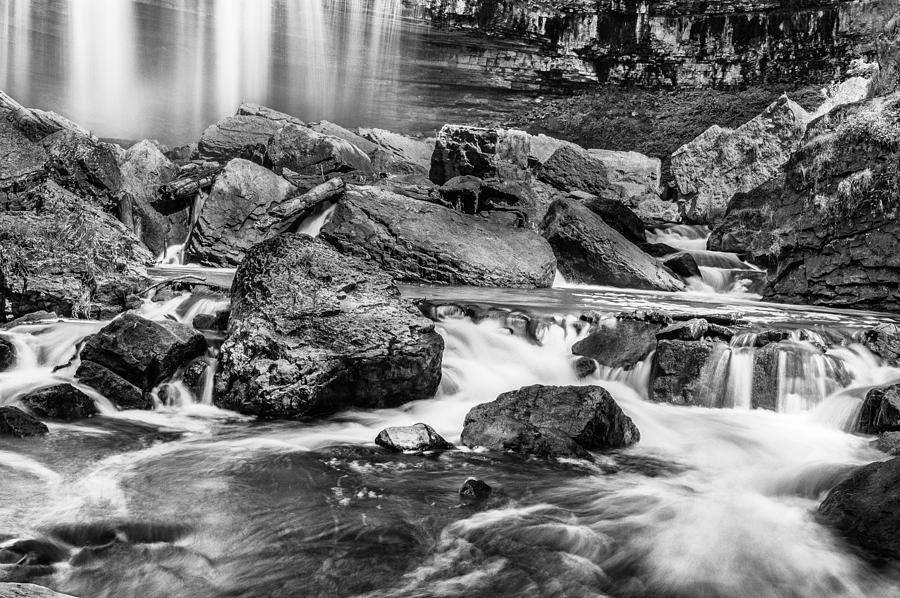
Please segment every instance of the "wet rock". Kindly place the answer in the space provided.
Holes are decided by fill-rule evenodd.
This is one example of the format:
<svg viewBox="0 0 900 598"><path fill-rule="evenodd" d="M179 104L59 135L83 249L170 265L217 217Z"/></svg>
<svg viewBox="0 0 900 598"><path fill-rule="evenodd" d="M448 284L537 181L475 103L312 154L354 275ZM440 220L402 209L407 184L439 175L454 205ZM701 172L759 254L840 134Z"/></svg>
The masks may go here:
<svg viewBox="0 0 900 598"><path fill-rule="evenodd" d="M248 102L244 102L238 107L237 116L246 116L266 118L276 124L278 128L291 124L305 126L305 123L298 118L262 105Z"/></svg>
<svg viewBox="0 0 900 598"><path fill-rule="evenodd" d="M48 154L47 167L53 179L61 186L89 200L111 212L118 203L119 194L122 189L122 179L118 164L116 146L98 141L97 139L65 128L46 137L41 141Z"/></svg>
<svg viewBox="0 0 900 598"><path fill-rule="evenodd" d="M474 478L468 478L459 489L459 495L465 500L483 500L490 497L492 490L491 486L481 480Z"/></svg>
<svg viewBox="0 0 900 598"><path fill-rule="evenodd" d="M59 319L59 315L54 312L50 312L39 310L19 317L12 320L3 325L1 328L5 330L10 330L17 326L34 322L55 321Z"/></svg>
<svg viewBox="0 0 900 598"><path fill-rule="evenodd" d="M119 200L116 211L117 218L155 255L162 255L168 245L168 234L169 224L165 217L152 208L145 200L136 198L127 192Z"/></svg>
<svg viewBox="0 0 900 598"><path fill-rule="evenodd" d="M675 340L659 340L654 358L649 383L649 398L654 401L683 405L706 406L709 395L707 365L714 349L714 342L706 340L693 341Z"/></svg>
<svg viewBox="0 0 900 598"><path fill-rule="evenodd" d="M543 233L556 254L559 270L567 280L593 284L632 288L674 291L683 289L683 283L670 274L654 259L647 255L609 226L597 215L576 201L569 199L559 199L552 204L542 224Z"/></svg>
<svg viewBox="0 0 900 598"><path fill-rule="evenodd" d="M576 192L571 195L574 199L578 199L590 210L599 216L604 222L631 242L637 244L646 243L646 234L643 223L639 217L627 207L617 200L598 197L581 192Z"/></svg>
<svg viewBox="0 0 900 598"><path fill-rule="evenodd" d="M514 180L525 178L530 148L530 135L521 131L450 125L444 125L438 134L432 155L429 177L434 183L440 185L457 176L472 176L483 179L501 175L501 178Z"/></svg>
<svg viewBox="0 0 900 598"><path fill-rule="evenodd" d="M607 178L617 190L617 196L625 199L627 203L634 199L658 195L660 188L662 166L660 159L650 157L634 151L619 151L600 149L589 149L587 153L604 167Z"/></svg>
<svg viewBox="0 0 900 598"><path fill-rule="evenodd" d="M20 438L36 436L47 434L49 430L46 425L27 413L16 407L8 406L4 406L0 408L0 436L10 436Z"/></svg>
<svg viewBox="0 0 900 598"><path fill-rule="evenodd" d="M754 341L754 346L759 347L763 347L772 343L776 343L788 340L792 338L792 333L790 330L780 329L770 329L758 333Z"/></svg>
<svg viewBox="0 0 900 598"><path fill-rule="evenodd" d="M67 594L59 593L42 586L28 583L6 583L0 582L0 598L76 598Z"/></svg>
<svg viewBox="0 0 900 598"><path fill-rule="evenodd" d="M702 274L693 256L687 252L681 252L671 256L667 256L662 263L672 271L683 278L702 278Z"/></svg>
<svg viewBox="0 0 900 598"><path fill-rule="evenodd" d="M394 174L414 174L427 175L430 168L433 145L421 140L395 133L382 129L360 129L360 135L377 145L378 149L372 155L373 164L376 171Z"/></svg>
<svg viewBox="0 0 900 598"><path fill-rule="evenodd" d="M198 144L199 157L206 160L223 162L236 158L246 159L261 163L265 157L269 141L278 130L285 126L285 122L258 115L238 115L227 117L212 125L203 132Z"/></svg>
<svg viewBox="0 0 900 598"><path fill-rule="evenodd" d="M131 214L127 215L121 201L119 209L120 219L157 255L161 254L168 245L183 243L188 234L190 222L189 206L184 201L171 205L159 200L159 188L175 179L179 171L178 167L166 157L160 148L153 142L144 140L128 148L120 168L122 179L122 188L132 199Z"/></svg>
<svg viewBox="0 0 900 598"><path fill-rule="evenodd" d="M411 426L397 427L390 427L381 431L375 439L375 443L382 447L395 452L408 451L420 451L443 450L453 448L453 445L449 443L427 424L418 423Z"/></svg>
<svg viewBox="0 0 900 598"><path fill-rule="evenodd" d="M30 140L11 123L0 117L0 152L5 157L0 163L0 194L4 191L23 191L30 187L40 183L47 176L44 167L47 160L47 153L41 145Z"/></svg>
<svg viewBox="0 0 900 598"><path fill-rule="evenodd" d="M866 331L864 338L864 343L867 348L890 364L900 364L900 325L887 324L881 324L870 330Z"/></svg>
<svg viewBox="0 0 900 598"><path fill-rule="evenodd" d="M524 222L520 225L526 225L530 228L536 229L541 223L554 199L559 195L557 191L545 184L532 179L526 181L512 180L502 180L498 178L492 178L483 180L480 195L480 200L485 210L506 211L517 216L524 215Z"/></svg>
<svg viewBox="0 0 900 598"><path fill-rule="evenodd" d="M29 393L20 399L20 403L37 417L67 421L90 418L99 413L94 401L91 397L70 384L59 384Z"/></svg>
<svg viewBox="0 0 900 598"><path fill-rule="evenodd" d="M320 134L339 138L350 143L357 148L370 157L378 148L377 144L353 131L326 120L306 124L307 127Z"/></svg>
<svg viewBox="0 0 900 598"><path fill-rule="evenodd" d="M622 411L605 389L598 386L560 387L533 385L500 395L495 401L476 406L467 414L462 434L462 443L471 447L480 446L493 450L505 450L542 457L567 456L588 456L587 450L601 450L621 448L639 441L640 434L633 422Z"/></svg>
<svg viewBox="0 0 900 598"><path fill-rule="evenodd" d="M212 365L207 358L198 358L191 362L185 369L182 380L187 387L194 396L198 400L202 397L209 370Z"/></svg>
<svg viewBox="0 0 900 598"><path fill-rule="evenodd" d="M120 409L153 409L153 404L152 398L140 388L132 384L112 371L101 365L89 360L83 360L77 371L77 377L81 383L95 389Z"/></svg>
<svg viewBox="0 0 900 598"><path fill-rule="evenodd" d="M848 478L833 489L819 507L818 512L821 519L839 532L848 540L874 553L896 559L900 557L900 510L897 499L897 489L900 485L900 458L895 458L887 461L872 463L858 469Z"/></svg>
<svg viewBox="0 0 900 598"><path fill-rule="evenodd" d="M879 434L885 432L895 432L900 431L900 385L893 385L888 387L876 388L869 390L863 402L856 427L856 431L865 434Z"/></svg>
<svg viewBox="0 0 900 598"><path fill-rule="evenodd" d="M145 397L158 383L170 378L180 368L192 359L205 354L207 343L203 335L187 325L168 320L151 321L133 313L127 313L108 324L96 334L87 338L81 353L82 363L76 375L88 385L88 374L92 374L91 381L96 383L100 378L94 367L84 365L89 362L103 367L140 390ZM106 395L119 389L108 387L95 387L98 391L118 403L115 397Z"/></svg>
<svg viewBox="0 0 900 598"><path fill-rule="evenodd" d="M3 336L0 336L0 372L6 371L12 368L16 364L17 358L17 352L14 344Z"/></svg>
<svg viewBox="0 0 900 598"><path fill-rule="evenodd" d="M232 311L228 338L222 346L216 384L216 403L223 407L264 417L297 417L328 414L349 407L386 407L432 397L440 381L443 341L431 321L423 317L409 301L402 299L390 276L370 262L340 254L325 243L302 235L286 234L253 247L237 271L232 289Z"/></svg>
<svg viewBox="0 0 900 598"><path fill-rule="evenodd" d="M401 175L389 177L376 182L376 185L385 189L395 194L402 195L417 200L445 205L438 186L431 182L427 177L421 175L414 174L410 175Z"/></svg>
<svg viewBox="0 0 900 598"><path fill-rule="evenodd" d="M606 366L614 368L631 368L648 357L657 347L656 333L663 328L662 324L626 318L620 318L608 323L615 325L599 327L586 337L573 345L572 352L577 355L586 356Z"/></svg>
<svg viewBox="0 0 900 598"><path fill-rule="evenodd" d="M896 456L900 456L900 432L893 431L895 432L887 432L880 434L875 443L877 449L890 455Z"/></svg>
<svg viewBox="0 0 900 598"><path fill-rule="evenodd" d="M689 200L687 216L691 221L703 223L714 222L722 216L730 199L737 193L749 191L773 177L798 147L805 132L808 115L805 110L786 96L782 96L761 114L735 130L726 129L715 125L672 154L671 170L678 184L679 192Z"/></svg>
<svg viewBox="0 0 900 598"><path fill-rule="evenodd" d="M597 362L591 358L581 357L575 360L575 371L579 379L582 379L592 375L597 371L598 367Z"/></svg>
<svg viewBox="0 0 900 598"><path fill-rule="evenodd" d="M301 175L313 175L323 176L333 173L357 171L365 175L373 175L374 171L370 158L361 150L348 141L329 135L324 135L306 127L291 124L281 128L272 138L267 147L267 159L278 173L286 169Z"/></svg>
<svg viewBox="0 0 900 598"><path fill-rule="evenodd" d="M556 261L550 248L541 236L529 230L512 228L489 220L463 214L441 206L413 200L373 187L350 188L338 203L331 219L322 229L320 236L342 252L372 259L399 280L482 286L521 287L548 287L552 285Z"/></svg>
<svg viewBox="0 0 900 598"><path fill-rule="evenodd" d="M753 360L753 381L751 393L751 407L759 409L766 409L777 412L778 390L778 369L780 348L777 343L771 343L754 351Z"/></svg>
<svg viewBox="0 0 900 598"><path fill-rule="evenodd" d="M211 266L233 266L240 263L245 252L254 245L276 234L271 227L272 222L267 214L300 193L297 188L269 170L246 160L236 159L230 161L216 180L200 211L198 219L188 242L186 252L190 259Z"/></svg>
<svg viewBox="0 0 900 598"><path fill-rule="evenodd" d="M709 323L704 319L693 319L685 321L679 321L674 323L659 331L656 336L658 340L676 340L687 341L698 340L704 337L707 333L709 329Z"/></svg>
<svg viewBox="0 0 900 598"><path fill-rule="evenodd" d="M481 211L485 207L480 201L483 181L476 177L467 175L454 177L443 184L440 188L440 192L446 205L467 214L475 214Z"/></svg>
<svg viewBox="0 0 900 598"><path fill-rule="evenodd" d="M569 145L565 145L556 150L552 156L540 167L536 171L536 175L540 180L549 184L556 188L566 192L581 191L604 197L617 197L616 189L609 179L605 168L585 150Z"/></svg>

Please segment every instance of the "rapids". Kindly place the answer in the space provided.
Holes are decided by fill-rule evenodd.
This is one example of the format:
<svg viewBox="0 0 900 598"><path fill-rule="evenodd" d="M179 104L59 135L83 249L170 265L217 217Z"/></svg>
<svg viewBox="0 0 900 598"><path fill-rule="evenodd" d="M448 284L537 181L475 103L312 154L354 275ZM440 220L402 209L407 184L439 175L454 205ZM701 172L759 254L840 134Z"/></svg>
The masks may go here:
<svg viewBox="0 0 900 598"><path fill-rule="evenodd" d="M80 551L69 566L38 572L34 581L79 596L516 596L528 595L658 597L896 597L900 573L892 567L874 568L815 519L815 508L825 492L853 466L885 458L868 438L844 432L859 405L861 389L900 377L853 341L855 331L884 319L885 315L769 305L688 293L670 296L603 289L554 289L541 292L405 287L407 296L473 301L511 315L473 321L451 306L439 309L437 328L446 341L442 382L436 398L393 409L346 412L315 422L254 422L210 405L211 387L196 397L175 379L176 398L150 412L103 410L103 416L71 424L52 424L47 440L0 440L0 538L34 538L57 526L99 524L148 527L152 541ZM646 401L646 370L629 374L604 368L588 379L577 379L570 347L586 332L571 314L587 308L607 314L649 304L674 311L728 309L762 321L780 317L797 330L797 344L821 340L830 344L828 359L846 370L847 384L822 391L821 372L811 365L785 368L782 412L747 410L740 397L747 384L746 358L750 338L737 336L731 347L732 408L715 409L677 407ZM466 411L508 390L532 384L603 384L642 431L640 444L599 456L596 464L574 461L547 463L465 450L427 456L386 454L373 444L381 428L425 421L451 441L458 441ZM15 370L0 375L0 404L10 404L30 388L70 378L79 341L103 323L63 321L20 326L2 333L24 349ZM214 298L185 296L142 308L145 317L185 319L222 308ZM494 486L494 496L482 507L460 505L456 489L471 475ZM542 318L534 339L512 323L523 314Z"/></svg>

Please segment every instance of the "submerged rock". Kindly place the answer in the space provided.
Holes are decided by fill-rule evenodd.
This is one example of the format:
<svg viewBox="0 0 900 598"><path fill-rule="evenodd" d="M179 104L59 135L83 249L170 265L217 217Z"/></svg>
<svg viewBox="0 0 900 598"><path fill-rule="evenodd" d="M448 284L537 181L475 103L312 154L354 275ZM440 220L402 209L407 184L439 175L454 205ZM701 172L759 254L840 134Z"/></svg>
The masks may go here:
<svg viewBox="0 0 900 598"><path fill-rule="evenodd" d="M569 192L581 191L604 197L617 197L615 186L611 182L605 168L585 150L572 145L562 145L553 154L536 172L538 178L558 189Z"/></svg>
<svg viewBox="0 0 900 598"><path fill-rule="evenodd" d="M634 244L642 244L647 242L645 229L642 221L632 210L617 200L593 196L588 196L582 200L585 207L599 216L608 225Z"/></svg>
<svg viewBox="0 0 900 598"><path fill-rule="evenodd" d="M819 507L818 512L823 521L841 533L851 542L880 555L900 560L900 503L897 499L897 490L900 486L900 457L888 461L872 463L858 469L846 480L833 489Z"/></svg>
<svg viewBox="0 0 900 598"><path fill-rule="evenodd" d="M332 219L322 228L321 237L343 252L371 259L399 280L482 286L517 287L548 287L552 285L556 263L552 250L541 236L529 230L513 228L437 205L414 200L373 187L350 188L337 204Z"/></svg>
<svg viewBox="0 0 900 598"><path fill-rule="evenodd" d="M441 450L453 448L453 445L448 442L429 426L422 423L418 423L411 426L397 427L390 427L381 431L375 439L376 444L389 450L398 452L405 451L420 451Z"/></svg>
<svg viewBox="0 0 900 598"><path fill-rule="evenodd" d="M160 188L173 180L178 174L178 167L166 157L159 147L153 142L144 140L128 148L120 165L122 180L122 188L127 194L120 203L118 211L119 217L155 255L160 255L170 245L183 243L187 237L190 223L189 206L184 203L168 206L163 202L157 201ZM165 214L161 212L166 207Z"/></svg>
<svg viewBox="0 0 900 598"><path fill-rule="evenodd" d="M684 285L655 260L606 224L598 215L576 201L569 199L559 199L551 205L542 225L543 233L557 256L559 270L567 280L593 284L632 288L673 291L683 290Z"/></svg>
<svg viewBox="0 0 900 598"><path fill-rule="evenodd" d="M880 434L884 432L895 432L900 431L900 385L894 385L886 387L875 388L868 391L862 405L856 427L857 431L864 434Z"/></svg>
<svg viewBox="0 0 900 598"><path fill-rule="evenodd" d="M390 276L369 262L339 253L325 243L302 235L285 234L251 248L236 274L232 290L232 311L228 336L220 352L220 368L217 375L216 402L222 407L265 417L278 418L328 414L349 407L386 407L432 397L440 381L443 341L431 321L423 317L408 300L402 299Z"/></svg>
<svg viewBox="0 0 900 598"><path fill-rule="evenodd" d="M382 129L375 128L371 129L360 129L359 134L376 145L377 149L370 154L376 171L394 174L407 174L427 175L430 168L433 145L417 139Z"/></svg>
<svg viewBox="0 0 900 598"><path fill-rule="evenodd" d="M21 438L44 435L49 432L47 426L34 417L16 407L10 406L0 407L0 436L9 436Z"/></svg>
<svg viewBox="0 0 900 598"><path fill-rule="evenodd" d="M640 434L633 422L622 411L606 390L598 386L575 386L561 387L534 385L500 395L495 401L476 406L467 414L462 434L462 443L471 447L481 446L493 450L504 450L541 457L576 456L590 458L588 451L621 448L639 441Z"/></svg>
<svg viewBox="0 0 900 598"><path fill-rule="evenodd" d="M29 393L20 399L21 404L27 409L38 417L68 421L89 418L100 413L91 397L70 384L58 384Z"/></svg>
<svg viewBox="0 0 900 598"><path fill-rule="evenodd" d="M468 478L459 489L459 495L466 500L483 500L490 497L492 490L491 486L481 480L474 478Z"/></svg>

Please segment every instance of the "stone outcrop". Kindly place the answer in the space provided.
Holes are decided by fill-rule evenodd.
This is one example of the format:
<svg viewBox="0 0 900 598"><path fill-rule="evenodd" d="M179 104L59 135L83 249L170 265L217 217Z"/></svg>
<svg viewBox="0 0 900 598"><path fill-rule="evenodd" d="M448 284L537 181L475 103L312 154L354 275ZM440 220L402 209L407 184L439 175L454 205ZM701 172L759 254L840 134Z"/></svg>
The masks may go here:
<svg viewBox="0 0 900 598"><path fill-rule="evenodd" d="M900 93L838 108L810 124L803 144L778 176L749 192L735 195L720 226L714 230L709 242L710 249L745 253L755 263L770 264L770 277L764 296L772 300L895 311L900 309L900 256L896 250L900 237L897 221L900 142Z"/></svg>
<svg viewBox="0 0 900 598"><path fill-rule="evenodd" d="M466 416L462 436L462 443L471 447L481 446L492 450L507 451L546 458L560 456L575 456L590 458L588 450L606 450L626 447L640 440L640 433L629 417L625 415L606 390L598 386L562 387L534 385L502 394L494 401L476 406Z"/></svg>
<svg viewBox="0 0 900 598"><path fill-rule="evenodd" d="M594 284L631 288L673 291L684 289L683 283L652 258L604 222L602 218L578 202L570 199L559 199L551 205L542 225L542 231L557 256L558 268L566 280Z"/></svg>
<svg viewBox="0 0 900 598"><path fill-rule="evenodd" d="M208 196L203 203L186 248L188 258L210 266L232 266L240 263L245 252L254 245L272 236L271 219L267 215L299 193L298 189L281 177L261 166L243 159L233 159L218 176Z"/></svg>
<svg viewBox="0 0 900 598"><path fill-rule="evenodd" d="M10 406L0 407L0 436L22 438L46 435L49 431L46 425L27 413L16 407Z"/></svg>
<svg viewBox="0 0 900 598"><path fill-rule="evenodd" d="M490 220L468 215L437 205L411 199L374 187L349 188L337 204L332 219L322 228L321 237L343 252L372 259L399 280L482 286L521 287L548 287L552 284L556 261L550 248L541 236L529 230L495 223Z"/></svg>
<svg viewBox="0 0 900 598"><path fill-rule="evenodd" d="M782 96L761 114L735 130L726 129L715 125L695 139L674 152L671 159L671 169L680 193L687 203L686 215L692 222L705 223L716 222L725 212L728 202L737 193L750 191L773 177L799 146L805 130L808 116L805 110L786 96Z"/></svg>
<svg viewBox="0 0 900 598"><path fill-rule="evenodd" d="M850 541L876 554L896 559L900 558L900 507L897 500L897 489L900 485L900 457L888 461L872 463L856 470L848 479L837 485L820 505L818 511L820 518L839 532Z"/></svg>
<svg viewBox="0 0 900 598"><path fill-rule="evenodd" d="M41 418L69 421L88 418L98 414L99 412L92 398L71 384L66 383L52 386L29 393L20 399L20 403L33 414Z"/></svg>
<svg viewBox="0 0 900 598"><path fill-rule="evenodd" d="M127 313L108 324L96 334L87 338L81 352L81 364L76 375L83 383L93 387L121 408L152 408L149 392L161 382L171 378L174 373L193 359L204 354L207 347L205 337L190 326L169 320L156 321L148 320L133 313ZM141 393L137 397L133 391L122 394L123 390L129 390L133 387Z"/></svg>
<svg viewBox="0 0 900 598"><path fill-rule="evenodd" d="M525 170L528 166L530 147L530 135L522 131L451 125L444 125L440 131L436 140L431 160L429 176L434 183L441 185L453 178L460 176L472 176L483 179L498 176L502 179L518 180L526 177Z"/></svg>
<svg viewBox="0 0 900 598"><path fill-rule="evenodd" d="M411 426L397 427L390 427L381 431L375 439L377 445L394 452L411 451L418 452L450 449L454 446L448 442L431 427L422 423L418 423Z"/></svg>
<svg viewBox="0 0 900 598"><path fill-rule="evenodd" d="M227 341L222 345L216 384L216 402L222 407L269 418L286 418L328 414L348 407L386 407L432 397L440 381L443 341L431 321L421 316L411 303L401 298L390 277L370 262L340 254L324 242L301 235L285 234L251 248L238 269L232 289L232 310Z"/></svg>
<svg viewBox="0 0 900 598"><path fill-rule="evenodd" d="M275 172L281 173L286 169L299 175L318 176L326 176L333 173L358 172L364 175L373 175L374 171L369 156L350 142L335 136L322 134L304 126L289 124L278 130L272 137L268 144L266 157L267 163L271 164Z"/></svg>

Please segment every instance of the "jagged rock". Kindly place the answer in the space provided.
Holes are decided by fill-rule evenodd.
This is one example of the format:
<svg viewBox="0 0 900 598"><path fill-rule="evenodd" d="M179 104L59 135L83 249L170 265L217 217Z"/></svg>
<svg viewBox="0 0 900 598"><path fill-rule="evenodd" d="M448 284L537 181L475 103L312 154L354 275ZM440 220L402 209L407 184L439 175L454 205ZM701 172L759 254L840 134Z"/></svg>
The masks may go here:
<svg viewBox="0 0 900 598"><path fill-rule="evenodd" d="M16 364L17 358L17 353L15 345L9 340L0 334L0 372L1 372L11 369Z"/></svg>
<svg viewBox="0 0 900 598"><path fill-rule="evenodd" d="M478 178L485 179L500 175L501 179L514 180L526 178L526 171L530 150L530 135L516 130L490 129L464 126L444 125L438 134L432 155L429 177L434 183L440 185L457 176L474 176Z"/></svg>
<svg viewBox="0 0 900 598"><path fill-rule="evenodd" d="M259 104L245 102L240 105L236 115L241 116L248 116L265 118L275 123L278 128L290 124L305 126L305 123L297 118L287 114Z"/></svg>
<svg viewBox="0 0 900 598"><path fill-rule="evenodd" d="M277 173L287 169L301 175L325 176L334 173L357 171L365 175L372 175L374 171L369 157L361 150L349 142L334 136L320 134L306 127L290 124L277 131L268 144L267 158Z"/></svg>
<svg viewBox="0 0 900 598"><path fill-rule="evenodd" d="M323 120L315 123L308 123L307 127L320 134L339 138L350 143L357 148L370 157L378 148L377 144L362 136L341 126L326 120Z"/></svg>
<svg viewBox="0 0 900 598"><path fill-rule="evenodd" d="M188 365L185 369L182 379L184 383L198 401L202 396L209 369L212 365L207 358L197 358Z"/></svg>
<svg viewBox="0 0 900 598"><path fill-rule="evenodd" d="M897 489L900 485L900 458L895 458L887 461L872 463L858 469L848 478L833 489L819 507L818 514L824 522L838 531L851 542L875 553L896 559L900 557L900 507L897 500Z"/></svg>
<svg viewBox="0 0 900 598"><path fill-rule="evenodd" d="M561 387L535 385L502 394L494 402L477 405L466 416L462 436L462 443L471 447L480 446L493 450L505 450L542 457L565 456L590 457L586 450L602 450L626 447L640 440L640 433L629 417L625 415L606 390L598 386L573 386Z"/></svg>
<svg viewBox="0 0 900 598"><path fill-rule="evenodd" d="M412 174L427 175L430 168L433 145L426 142L382 129L360 129L359 134L379 147L371 156L376 171L394 174Z"/></svg>
<svg viewBox="0 0 900 598"><path fill-rule="evenodd" d="M163 254L169 244L168 237L169 223L166 218L155 210L143 200L126 193L122 197L117 206L117 217L153 254L158 256Z"/></svg>
<svg viewBox="0 0 900 598"><path fill-rule="evenodd" d="M161 254L168 245L183 243L187 236L190 223L189 205L184 201L171 205L159 199L159 189L175 179L179 172L178 167L168 159L157 145L150 141L144 140L128 148L120 168L122 179L122 189L131 196L133 205L130 216L122 217L125 211L120 201L119 213L121 220L157 255Z"/></svg>
<svg viewBox="0 0 900 598"><path fill-rule="evenodd" d="M659 331L656 336L657 340L673 340L690 341L702 339L707 333L709 329L709 323L704 319L696 319L676 322Z"/></svg>
<svg viewBox="0 0 900 598"><path fill-rule="evenodd" d="M763 331L757 334L753 345L760 348L772 343L776 343L788 340L792 337L792 333L790 330L780 329L772 329Z"/></svg>
<svg viewBox="0 0 900 598"><path fill-rule="evenodd" d="M418 423L411 426L397 427L390 427L381 431L375 439L376 444L389 450L398 452L405 451L422 451L443 450L453 448L453 445L449 443L427 424Z"/></svg>
<svg viewBox="0 0 900 598"><path fill-rule="evenodd" d="M147 283L145 265L153 261L151 254L122 223L99 209L91 202L63 189L56 182L49 181L29 191L39 208L34 211L0 212L0 245L4 248L0 260L0 320L5 302L9 303L14 318L36 311L53 311L65 317L92 316L124 310L128 304L128 297L143 289Z"/></svg>
<svg viewBox="0 0 900 598"><path fill-rule="evenodd" d="M714 349L714 342L706 340L695 341L673 340L659 340L654 358L649 383L649 398L653 401L684 405L707 406L709 395L707 365Z"/></svg>
<svg viewBox="0 0 900 598"><path fill-rule="evenodd" d="M900 431L900 385L893 385L888 387L874 388L868 391L862 405L855 431L865 434L880 434L884 432L895 432Z"/></svg>
<svg viewBox="0 0 900 598"><path fill-rule="evenodd" d="M414 200L373 187L350 188L338 203L331 219L322 229L321 236L341 251L375 260L380 266L400 280L481 286L522 287L548 287L552 285L556 261L548 244L536 233L495 223L489 220L463 214L441 206Z"/></svg>
<svg viewBox="0 0 900 598"><path fill-rule="evenodd" d="M459 489L459 494L463 499L474 500L483 500L488 498L491 494L492 490L491 486L481 480L474 478L468 478Z"/></svg>
<svg viewBox="0 0 900 598"><path fill-rule="evenodd" d="M17 326L34 322L51 321L59 319L59 315L53 312L41 311L36 311L14 319L1 326L0 329L9 330Z"/></svg>
<svg viewBox="0 0 900 598"><path fill-rule="evenodd" d="M145 397L159 383L169 378L192 359L205 353L207 346L205 337L190 326L169 320L151 321L133 313L127 313L108 324L96 334L87 338L81 352L82 363L76 374L85 384L95 383L101 378L88 362L101 366L140 390ZM122 389L120 384L118 388L94 387L119 405L119 401L113 393ZM87 374L92 374L90 383Z"/></svg>
<svg viewBox="0 0 900 598"><path fill-rule="evenodd" d="M83 384L95 389L120 409L152 409L154 405L151 397L141 389L104 366L89 360L83 360L77 371L77 378Z"/></svg>
<svg viewBox="0 0 900 598"><path fill-rule="evenodd" d="M254 115L238 115L227 117L208 127L203 133L198 144L198 152L201 159L223 162L236 158L241 158L261 163L265 156L269 141L275 133L285 126L284 122L264 116Z"/></svg>
<svg viewBox="0 0 900 598"><path fill-rule="evenodd" d="M588 357L606 366L616 368L631 368L649 356L657 346L656 333L663 328L662 324L627 318L618 318L610 322L611 326L600 326L588 336L573 345L572 350L574 354Z"/></svg>
<svg viewBox="0 0 900 598"><path fill-rule="evenodd" d="M777 412L778 407L778 369L780 348L777 343L771 343L754 351L753 360L753 380L751 394L751 407L759 409L766 409Z"/></svg>
<svg viewBox="0 0 900 598"><path fill-rule="evenodd" d="M673 272L683 278L702 278L702 274L694 257L689 252L680 252L671 256L667 256L663 262L664 266L668 268Z"/></svg>
<svg viewBox="0 0 900 598"><path fill-rule="evenodd" d="M0 155L5 156L0 162L0 198L3 191L23 191L32 186L40 183L46 177L45 164L47 160L47 153L41 145L30 140L11 123L0 117Z"/></svg>
<svg viewBox="0 0 900 598"><path fill-rule="evenodd" d="M617 200L598 197L582 192L574 192L570 197L579 200L590 210L602 218L604 222L634 244L642 244L647 242L645 229L642 221L633 211Z"/></svg>
<svg viewBox="0 0 900 598"><path fill-rule="evenodd" d="M274 233L271 228L272 220L267 217L270 212L285 203L300 192L295 187L282 178L263 167L243 159L231 160L216 180L210 193L203 204L187 246L187 256L205 265L226 266L239 264L247 250L257 243L271 237Z"/></svg>
<svg viewBox="0 0 900 598"><path fill-rule="evenodd" d="M616 195L628 201L658 194L661 180L661 161L657 158L653 158L634 151L616 151L600 149L589 149L588 154L603 165L607 179L617 190Z"/></svg>
<svg viewBox="0 0 900 598"><path fill-rule="evenodd" d="M659 258L671 255L680 252L680 250L664 243L644 243L639 244L639 248L650 256Z"/></svg>
<svg viewBox="0 0 900 598"><path fill-rule="evenodd" d="M4 406L0 408L0 436L10 436L20 438L36 436L47 434L49 430L46 425L27 413L16 407L10 406Z"/></svg>
<svg viewBox="0 0 900 598"><path fill-rule="evenodd" d="M674 291L684 289L683 283L670 274L654 259L647 255L609 226L597 215L576 201L569 199L559 199L552 204L542 224L543 233L557 256L559 270L567 280L595 284L632 288Z"/></svg>
<svg viewBox="0 0 900 598"><path fill-rule="evenodd" d="M370 262L341 254L323 242L301 235L285 234L251 248L238 270L232 288L232 310L228 337L220 350L220 364L216 384L216 402L222 407L264 417L298 417L327 414L349 407L386 407L432 397L440 381L443 341L431 321L421 316L409 301L402 299L390 276Z"/></svg>
<svg viewBox="0 0 900 598"><path fill-rule="evenodd" d="M56 592L45 587L27 583L0 583L0 598L76 598L69 595Z"/></svg>
<svg viewBox="0 0 900 598"><path fill-rule="evenodd" d="M900 456L900 432L885 432L878 437L875 444L876 448L881 451L893 456Z"/></svg>
<svg viewBox="0 0 900 598"><path fill-rule="evenodd" d="M41 142L46 150L48 157L47 167L53 179L64 188L92 200L95 205L99 205L108 211L112 211L117 204L122 186L122 179L118 164L116 146L101 142L94 138L69 129L63 129L47 136Z"/></svg>
<svg viewBox="0 0 900 598"><path fill-rule="evenodd" d="M32 413L39 417L68 421L89 418L99 413L94 401L91 397L70 384L60 384L31 392L20 399L21 404Z"/></svg>
<svg viewBox="0 0 900 598"><path fill-rule="evenodd" d="M605 168L585 150L569 145L565 145L557 149L551 157L540 167L536 170L536 174L539 179L565 192L582 191L604 197L617 197L616 187L610 182Z"/></svg>
<svg viewBox="0 0 900 598"><path fill-rule="evenodd" d="M867 348L891 364L900 364L900 325L889 323L881 324L870 330L866 331L864 338L864 343Z"/></svg>
<svg viewBox="0 0 900 598"><path fill-rule="evenodd" d="M738 192L747 192L773 177L798 147L804 134L808 117L805 110L786 96L782 96L761 114L735 130L725 129L715 125L672 154L671 168L681 194L690 200L686 213L691 221L704 223L715 222L723 215L730 199Z"/></svg>

